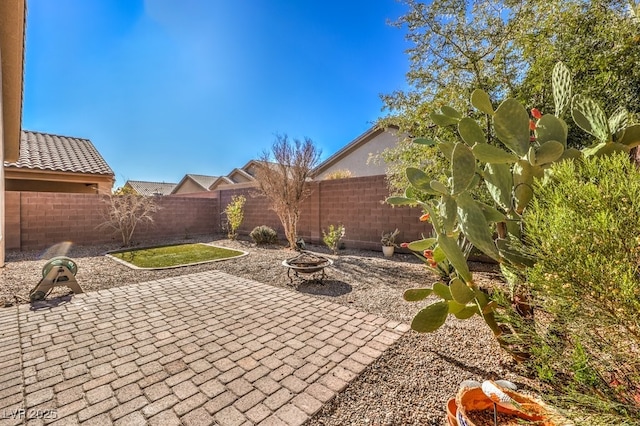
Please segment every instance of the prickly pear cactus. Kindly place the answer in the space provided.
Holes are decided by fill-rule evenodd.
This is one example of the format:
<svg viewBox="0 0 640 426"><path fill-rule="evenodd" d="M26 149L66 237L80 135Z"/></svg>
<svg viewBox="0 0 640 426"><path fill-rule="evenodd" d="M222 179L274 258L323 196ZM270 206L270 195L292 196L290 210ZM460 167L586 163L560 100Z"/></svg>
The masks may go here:
<svg viewBox="0 0 640 426"><path fill-rule="evenodd" d="M456 126L459 140L455 142L415 139L417 143L437 146L450 163L446 183L435 180L418 168L407 168L406 173L411 186L402 197L389 197L386 202L393 205L421 205L433 226L433 238L413 242L405 245L434 268L438 265L437 259L446 259L455 271L448 285L437 283L431 288L408 289L404 296L407 301L421 301L434 294L442 299L421 309L412 321L412 328L423 333L438 330L450 313L461 320L480 314L497 337L503 333L494 316L496 305L475 283L467 264L465 253L458 243L460 238L465 238L486 255L508 268L515 269L533 265L534 260L521 251L522 231L522 216L533 196L534 178L544 178L546 171L556 162L586 155L603 154L619 150L628 150L640 144L640 125L628 125L629 114L622 108L608 118L594 102L580 96L571 97L571 75L564 65L557 64L552 75L554 100L556 105L555 114L543 114L534 108L530 113L515 99L506 99L494 110L488 94L478 89L471 94L471 103L478 111L487 115L493 131L488 135L476 121L449 107L443 107L440 112L431 114L430 119L438 126ZM571 114L577 125L597 139L594 145L582 151L567 148L568 125L561 118L567 108L571 108ZM469 191L480 183L485 185L493 200L493 205L488 205L474 198ZM411 196L417 190L429 194L432 198L424 203Z"/></svg>

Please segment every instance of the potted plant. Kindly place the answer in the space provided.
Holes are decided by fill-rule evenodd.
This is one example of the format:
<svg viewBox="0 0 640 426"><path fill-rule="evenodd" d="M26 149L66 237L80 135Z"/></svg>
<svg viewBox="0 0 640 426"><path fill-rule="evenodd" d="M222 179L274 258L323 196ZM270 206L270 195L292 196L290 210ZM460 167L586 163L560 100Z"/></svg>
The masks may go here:
<svg viewBox="0 0 640 426"><path fill-rule="evenodd" d="M543 426L572 426L573 422L565 418L553 408L533 397L517 392L515 385L504 380L492 381L485 381L480 383L469 380L461 384L458 394L447 402L447 421L450 426L494 426L497 419L501 425L532 424Z"/></svg>
<svg viewBox="0 0 640 426"><path fill-rule="evenodd" d="M387 233L383 232L382 234L381 241L383 253L385 257L391 257L394 252L394 248L398 245L394 242L396 237L399 233L399 230L397 228L392 232Z"/></svg>

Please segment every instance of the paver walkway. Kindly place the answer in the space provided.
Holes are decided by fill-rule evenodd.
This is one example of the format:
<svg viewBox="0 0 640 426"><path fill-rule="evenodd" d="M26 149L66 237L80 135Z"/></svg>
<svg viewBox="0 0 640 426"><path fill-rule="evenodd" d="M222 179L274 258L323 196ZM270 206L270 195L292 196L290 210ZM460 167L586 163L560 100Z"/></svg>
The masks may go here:
<svg viewBox="0 0 640 426"><path fill-rule="evenodd" d="M213 271L76 295L69 302L52 308L33 311L28 305L0 309L0 424L26 424L219 425L300 425L338 393L408 329L406 325L303 294Z"/></svg>

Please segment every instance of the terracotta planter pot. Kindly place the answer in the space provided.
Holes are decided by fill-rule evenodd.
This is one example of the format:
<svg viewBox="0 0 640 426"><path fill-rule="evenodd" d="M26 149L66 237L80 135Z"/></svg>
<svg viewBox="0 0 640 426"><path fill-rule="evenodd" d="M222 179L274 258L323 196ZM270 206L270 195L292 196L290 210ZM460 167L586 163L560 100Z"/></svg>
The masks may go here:
<svg viewBox="0 0 640 426"><path fill-rule="evenodd" d="M454 398L450 398L447 402L446 408L447 414L447 422L449 426L458 426L457 415L457 410L456 399Z"/></svg>
<svg viewBox="0 0 640 426"><path fill-rule="evenodd" d="M497 405L497 412L513 418L513 422L508 422L502 421L498 423L502 426L516 425L523 420L529 421L538 426L550 426L573 425L573 423L567 420L541 401L525 395L506 389L502 389L505 393L522 406L522 410L517 410L511 409ZM455 400L457 410L456 415L457 425L462 426L493 426L493 414L494 404L492 400L484 394L481 388L477 387L471 388L463 387L458 393ZM473 418L486 417L489 421L481 423L474 422ZM447 417L450 424L454 424L449 419L449 413L451 410L448 403L447 408Z"/></svg>

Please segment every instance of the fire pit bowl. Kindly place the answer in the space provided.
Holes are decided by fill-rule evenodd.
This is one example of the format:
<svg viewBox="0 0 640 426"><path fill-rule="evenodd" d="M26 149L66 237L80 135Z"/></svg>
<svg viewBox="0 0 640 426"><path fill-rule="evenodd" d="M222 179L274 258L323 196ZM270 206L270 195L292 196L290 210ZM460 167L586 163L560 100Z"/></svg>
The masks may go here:
<svg viewBox="0 0 640 426"><path fill-rule="evenodd" d="M287 275L292 283L293 279L291 276L291 271L293 271L295 277L300 277L300 274L308 274L321 273L320 278L312 278L321 282L325 275L324 268L333 264L332 260L323 256L304 251L296 256L282 261L282 265L288 268L287 271Z"/></svg>

